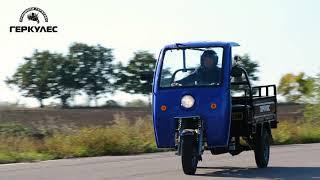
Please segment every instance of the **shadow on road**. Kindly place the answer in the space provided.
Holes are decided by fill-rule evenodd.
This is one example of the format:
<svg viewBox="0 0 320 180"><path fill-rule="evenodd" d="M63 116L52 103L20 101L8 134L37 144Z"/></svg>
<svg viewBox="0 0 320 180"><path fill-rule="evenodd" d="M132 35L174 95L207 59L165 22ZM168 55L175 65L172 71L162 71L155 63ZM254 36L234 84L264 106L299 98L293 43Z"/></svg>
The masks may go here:
<svg viewBox="0 0 320 180"><path fill-rule="evenodd" d="M242 178L252 178L273 179L320 179L320 167L270 167L262 169L256 168L247 168L227 167L198 167L199 170L196 175L199 176L225 177Z"/></svg>

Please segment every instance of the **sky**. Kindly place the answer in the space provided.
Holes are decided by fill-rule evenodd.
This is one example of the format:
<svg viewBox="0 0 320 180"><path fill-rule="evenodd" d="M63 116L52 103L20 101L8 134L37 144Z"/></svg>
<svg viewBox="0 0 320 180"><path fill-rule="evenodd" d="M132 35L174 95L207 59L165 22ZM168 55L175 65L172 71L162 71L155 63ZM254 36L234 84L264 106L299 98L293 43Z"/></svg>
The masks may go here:
<svg viewBox="0 0 320 180"><path fill-rule="evenodd" d="M11 0L1 2L0 21L0 49L1 55L0 78L0 102L20 103L32 107L40 105L35 99L23 97L16 88L10 88L3 82L6 78L12 76L18 66L24 62L23 57L31 56L35 49L44 50L49 50L54 52L67 53L68 47L74 42L80 42L92 45L99 44L113 49L116 60L125 63L132 57L134 52L140 50L148 50L157 57L160 50L164 45L178 42L197 41L235 41L241 45L239 52L249 54L253 60L257 61L260 66L259 71L260 81L256 84L277 84L282 75L290 72L295 73L304 72L308 75L313 76L320 72L319 44L320 40L320 0L270 0L266 1L246 0L239 1L235 0L163 0L159 1L145 0L126 1L122 0L92 0L88 1L70 0ZM47 24L58 26L58 33L21 33L9 32L9 27L13 25L20 25L19 18L22 12L29 7L38 7L45 11L49 20ZM123 103L138 98L144 97L119 92L107 98ZM76 98L76 104L84 104L87 100L83 96ZM50 99L45 101L45 105L55 101ZM102 98L101 103L106 100Z"/></svg>

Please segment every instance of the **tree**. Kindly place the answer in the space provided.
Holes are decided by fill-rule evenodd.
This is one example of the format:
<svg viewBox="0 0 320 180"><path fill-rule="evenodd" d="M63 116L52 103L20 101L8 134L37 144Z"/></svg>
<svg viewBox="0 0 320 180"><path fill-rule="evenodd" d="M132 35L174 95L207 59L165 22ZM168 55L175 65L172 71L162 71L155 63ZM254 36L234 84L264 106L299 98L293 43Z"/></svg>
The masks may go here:
<svg viewBox="0 0 320 180"><path fill-rule="evenodd" d="M117 101L113 100L107 100L104 106L105 107L121 107L121 106Z"/></svg>
<svg viewBox="0 0 320 180"><path fill-rule="evenodd" d="M317 103L319 106L320 104L320 72L314 79L314 89L315 99L314 97L315 103ZM320 108L319 109L320 111Z"/></svg>
<svg viewBox="0 0 320 180"><path fill-rule="evenodd" d="M312 103L311 103L307 105L306 106L304 110L304 115L305 119L307 122L311 122L318 125L320 124L320 73L314 78L314 82L313 95L312 94L313 99Z"/></svg>
<svg viewBox="0 0 320 180"><path fill-rule="evenodd" d="M236 64L245 69L248 75L251 85L255 83L255 81L259 80L259 78L257 74L259 66L257 62L251 59L251 57L247 54L242 55L244 56L237 55L235 56L235 60L232 64ZM231 92L232 96L238 96L242 95L243 96L245 95L245 91L247 91L248 86L244 85L233 85L231 89ZM243 74L241 77L233 78L231 80L232 82L239 81L245 81ZM252 93L256 93L255 91Z"/></svg>
<svg viewBox="0 0 320 180"><path fill-rule="evenodd" d="M241 56L240 57L241 60L238 62L241 67L242 67L247 71L249 78L251 81L255 81L259 80L259 77L257 76L257 72L259 72L258 67L259 69L259 65L255 60L254 62L248 54L243 54L245 55Z"/></svg>
<svg viewBox="0 0 320 180"><path fill-rule="evenodd" d="M25 97L33 97L39 101L41 109L43 106L43 100L47 98L52 96L50 89L55 85L55 73L56 68L53 62L55 62L59 55L45 51L40 52L37 50L35 50L32 56L23 58L25 59L24 64L20 65L15 73L11 78L7 78L6 83L9 85L14 85L18 86L18 87Z"/></svg>
<svg viewBox="0 0 320 180"><path fill-rule="evenodd" d="M141 80L141 77L145 74L150 74L154 71L156 60L154 57L154 55L146 51L139 51L134 53L134 57L130 60L127 66L124 66L121 64L118 65L118 69L121 71L118 74L118 79L117 84L120 90L122 90L129 93L141 94L146 95L150 95L152 91L152 79L145 80Z"/></svg>
<svg viewBox="0 0 320 180"><path fill-rule="evenodd" d="M292 102L298 103L307 102L311 99L308 98L312 97L314 88L315 88L315 79L311 77L308 77L302 72L297 75L295 75L291 73L285 74L280 80L280 82L278 88L279 93L280 93L285 97L287 101Z"/></svg>
<svg viewBox="0 0 320 180"><path fill-rule="evenodd" d="M74 43L69 49L69 58L76 62L78 66L76 70L77 74L77 78L79 81L79 85L90 98L95 100L95 104L97 105L97 100L99 96L105 93L112 93L114 90L113 84L114 74L113 69L114 71L114 66L112 63L114 59L112 52L112 49L107 48L100 46L102 45L91 46L81 43Z"/></svg>
<svg viewBox="0 0 320 180"><path fill-rule="evenodd" d="M127 102L125 106L128 107L148 107L148 103L145 102L145 101L138 99L134 100L133 100L129 102Z"/></svg>
<svg viewBox="0 0 320 180"><path fill-rule="evenodd" d="M54 72L54 76L55 84L50 90L52 95L58 98L60 98L62 106L63 107L67 107L68 105L68 99L70 98L81 88L79 80L77 77L77 72L78 66L77 61L68 57L65 57L59 54L53 63L56 68Z"/></svg>

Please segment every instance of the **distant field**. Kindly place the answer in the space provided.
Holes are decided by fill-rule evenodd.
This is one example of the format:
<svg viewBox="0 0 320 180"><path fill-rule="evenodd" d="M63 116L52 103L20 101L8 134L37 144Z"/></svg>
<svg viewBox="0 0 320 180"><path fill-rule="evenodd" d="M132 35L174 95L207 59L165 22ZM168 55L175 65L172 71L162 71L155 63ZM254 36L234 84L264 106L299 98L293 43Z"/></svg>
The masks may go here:
<svg viewBox="0 0 320 180"><path fill-rule="evenodd" d="M115 115L120 114L124 116L131 121L135 120L140 117L144 117L147 115L151 115L151 109L147 108L84 108L80 109L20 109L0 110L0 123L17 123L22 124L29 127L43 128L47 129L48 128L75 127L102 126L107 126L111 124L114 119ZM285 104L278 104L278 118L281 122L281 120L297 121L303 119L303 105Z"/></svg>
<svg viewBox="0 0 320 180"><path fill-rule="evenodd" d="M106 126L111 125L116 115L122 115L126 117L129 121L134 121L140 117L144 117L151 114L151 110L146 108L100 108L94 109L90 108L86 109L82 108L83 109L22 109L0 110L0 123L15 123L22 124L29 127L51 129L51 128L55 129L63 127L79 127L102 126Z"/></svg>

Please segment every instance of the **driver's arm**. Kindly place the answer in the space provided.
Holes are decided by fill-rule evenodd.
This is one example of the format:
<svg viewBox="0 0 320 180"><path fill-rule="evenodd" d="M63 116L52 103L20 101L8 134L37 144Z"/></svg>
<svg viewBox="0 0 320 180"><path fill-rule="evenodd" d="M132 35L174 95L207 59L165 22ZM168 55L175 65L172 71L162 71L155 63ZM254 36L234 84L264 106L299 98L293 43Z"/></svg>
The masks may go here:
<svg viewBox="0 0 320 180"><path fill-rule="evenodd" d="M197 79L197 71L194 72L186 77L180 80L174 82L184 85L193 85L194 83Z"/></svg>

